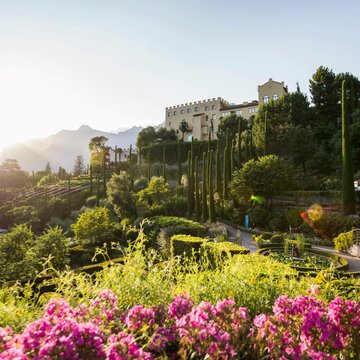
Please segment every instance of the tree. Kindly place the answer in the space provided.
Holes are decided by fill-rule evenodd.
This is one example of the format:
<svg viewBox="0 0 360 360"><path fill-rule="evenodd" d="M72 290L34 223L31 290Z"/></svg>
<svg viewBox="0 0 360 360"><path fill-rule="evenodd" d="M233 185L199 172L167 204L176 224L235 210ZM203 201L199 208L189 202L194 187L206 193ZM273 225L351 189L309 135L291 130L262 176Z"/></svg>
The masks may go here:
<svg viewBox="0 0 360 360"><path fill-rule="evenodd" d="M188 124L186 120L182 120L179 125L179 129L182 134L182 140L184 140L185 133L188 131Z"/></svg>
<svg viewBox="0 0 360 360"><path fill-rule="evenodd" d="M346 90L345 85L347 81L343 80L342 85L342 103L341 101L342 109L342 189L343 211L344 215L354 214L356 211L356 200L354 186L354 179L352 167L351 150L350 138L349 129L348 119L346 115Z"/></svg>
<svg viewBox="0 0 360 360"><path fill-rule="evenodd" d="M91 158L90 162L94 170L95 170L99 171L102 166L104 162L105 153L106 147L106 143L109 139L104 136L99 136L91 139L89 143L89 149L91 152Z"/></svg>
<svg viewBox="0 0 360 360"><path fill-rule="evenodd" d="M340 117L339 94L338 87L335 74L332 70L324 66L320 66L313 75L310 81L310 87L311 99L314 105L315 117L316 123L314 123L315 137L324 142L325 146L328 147L328 142L338 127L337 123Z"/></svg>
<svg viewBox="0 0 360 360"><path fill-rule="evenodd" d="M134 194L131 190L132 186L130 176L124 171L120 171L120 174L113 174L111 178L107 184L107 199L113 207L115 212L119 218L127 217L131 218L136 216L136 206Z"/></svg>
<svg viewBox="0 0 360 360"><path fill-rule="evenodd" d="M85 169L85 167L84 160L82 155L78 155L76 158L74 165L73 171L73 175L76 176L78 176L84 173Z"/></svg>
<svg viewBox="0 0 360 360"><path fill-rule="evenodd" d="M297 92L287 94L274 101L261 105L254 119L252 130L253 139L258 155L264 154L265 149L267 154L287 155L288 151L282 140L288 130L293 127L296 126L306 127L309 123L311 118L311 113L308 100L303 93L297 91ZM265 148L265 137L266 139L266 149ZM265 126L266 128L266 137L265 134Z"/></svg>
<svg viewBox="0 0 360 360"><path fill-rule="evenodd" d="M91 243L97 243L106 240L108 240L111 235L113 228L112 224L110 221L109 211L103 207L97 207L99 208L90 209L81 214L78 218L75 224L72 224L71 227L74 233L77 240L88 241Z"/></svg>
<svg viewBox="0 0 360 360"><path fill-rule="evenodd" d="M29 178L28 174L24 171L22 171L20 165L16 159L6 159L0 167L0 187L13 187L17 188L24 187Z"/></svg>
<svg viewBox="0 0 360 360"><path fill-rule="evenodd" d="M230 144L233 139L236 139L240 121L240 125L241 131L246 131L249 127L249 122L245 119L242 117L235 114L231 114L231 115L221 118L219 124L217 133L217 137L221 143L225 144L227 129L228 131Z"/></svg>
<svg viewBox="0 0 360 360"><path fill-rule="evenodd" d="M69 263L69 252L67 244L67 239L62 229L59 227L52 228L50 227L37 239L33 249L35 255L38 260L38 268L42 269L41 268L42 262L48 259L51 254L51 263L54 268L58 270L63 270Z"/></svg>
<svg viewBox="0 0 360 360"><path fill-rule="evenodd" d="M47 162L46 166L44 172L45 170L45 174L47 174L47 175L52 173L50 162Z"/></svg>
<svg viewBox="0 0 360 360"><path fill-rule="evenodd" d="M34 263L35 259L31 250L35 240L35 237L30 227L24 224L20 224L11 229L12 231L2 236L0 243L0 279L12 279L10 280L32 277L35 271Z"/></svg>
<svg viewBox="0 0 360 360"><path fill-rule="evenodd" d="M161 127L157 130L156 131L155 127L149 126L140 131L137 138L136 143L136 145L138 149L146 147L157 143L166 142L176 141L177 137L174 129L167 130L166 128L162 127Z"/></svg>
<svg viewBox="0 0 360 360"><path fill-rule="evenodd" d="M150 207L154 205L160 205L165 202L168 198L170 192L169 185L165 181L163 177L152 177L147 187L137 193L139 204L146 205Z"/></svg>
<svg viewBox="0 0 360 360"><path fill-rule="evenodd" d="M282 141L284 148L286 148L288 156L292 159L294 165L301 165L305 175L307 173L307 163L314 155L316 153L317 147L313 137L313 133L310 128L306 128L299 126L293 126L295 127L290 127L284 135Z"/></svg>
<svg viewBox="0 0 360 360"><path fill-rule="evenodd" d="M230 192L234 199L241 203L244 201L250 202L251 196L259 196L263 197L267 204L272 201L273 197L283 191L288 190L291 188L293 182L292 169L280 158L274 155L269 155L258 158L258 160L251 160L244 164L242 168L234 172L232 181L230 185Z"/></svg>

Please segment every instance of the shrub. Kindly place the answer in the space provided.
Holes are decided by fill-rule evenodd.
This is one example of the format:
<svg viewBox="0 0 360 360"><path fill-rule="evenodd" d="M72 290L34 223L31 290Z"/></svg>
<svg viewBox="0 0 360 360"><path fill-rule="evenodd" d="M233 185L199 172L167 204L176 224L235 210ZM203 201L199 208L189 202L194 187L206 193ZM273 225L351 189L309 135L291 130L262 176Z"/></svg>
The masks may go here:
<svg viewBox="0 0 360 360"><path fill-rule="evenodd" d="M335 249L338 251L347 251L353 244L353 234L352 232L348 232L346 233L342 233L337 236L334 240Z"/></svg>
<svg viewBox="0 0 360 360"><path fill-rule="evenodd" d="M112 229L113 227L110 221L109 212L107 209L99 207L100 208L90 209L81 214L78 218L75 224L71 226L74 232L76 239L81 240L87 240L92 243L96 243L108 239L111 235Z"/></svg>
<svg viewBox="0 0 360 360"><path fill-rule="evenodd" d="M149 182L148 179L143 176L142 175L139 179L135 180L134 185L134 189L135 193L136 193L146 188L147 188Z"/></svg>
<svg viewBox="0 0 360 360"><path fill-rule="evenodd" d="M284 214L285 218L287 222L287 225L291 227L292 228L298 228L303 222L302 218L301 217L301 213L305 211L305 209L301 208L294 208L287 210Z"/></svg>
<svg viewBox="0 0 360 360"><path fill-rule="evenodd" d="M86 199L86 206L89 208L94 208L96 206L97 200L96 196L91 196Z"/></svg>
<svg viewBox="0 0 360 360"><path fill-rule="evenodd" d="M360 227L360 220L350 216L346 216L341 214L324 214L320 219L309 223L317 235L321 237L326 239L333 240L338 234L346 232L350 230L355 227Z"/></svg>
<svg viewBox="0 0 360 360"><path fill-rule="evenodd" d="M195 254L199 253L201 246L206 240L206 239L183 234L179 234L171 237L171 254L174 258L174 256L180 256L191 257Z"/></svg>
<svg viewBox="0 0 360 360"><path fill-rule="evenodd" d="M270 239L270 243L273 244L284 244L284 236L279 234L275 234L277 235L273 235Z"/></svg>
<svg viewBox="0 0 360 360"><path fill-rule="evenodd" d="M182 234L191 235L197 237L205 236L206 230L205 226L201 224L184 218L171 216L156 216L149 219L160 228L165 228L170 227L174 229L178 234Z"/></svg>
<svg viewBox="0 0 360 360"><path fill-rule="evenodd" d="M133 242L138 238L139 232L139 231L133 228L131 228L126 231L126 235L125 236L127 240Z"/></svg>
<svg viewBox="0 0 360 360"><path fill-rule="evenodd" d="M250 250L240 245L230 242L224 241L226 242L206 242L201 245L201 252L205 259L208 259L210 264L213 268L219 265L222 261L230 256L237 254L245 255L250 253Z"/></svg>
<svg viewBox="0 0 360 360"><path fill-rule="evenodd" d="M269 210L263 207L257 206L255 206L248 209L249 220L252 227L266 228L267 224L270 219L270 214Z"/></svg>

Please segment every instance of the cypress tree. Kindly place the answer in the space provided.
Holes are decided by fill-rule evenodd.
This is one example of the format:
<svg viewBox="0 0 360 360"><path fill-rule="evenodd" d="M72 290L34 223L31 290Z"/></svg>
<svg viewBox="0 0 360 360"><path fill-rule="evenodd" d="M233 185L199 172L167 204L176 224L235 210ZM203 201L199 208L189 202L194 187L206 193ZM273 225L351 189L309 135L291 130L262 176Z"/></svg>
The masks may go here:
<svg viewBox="0 0 360 360"><path fill-rule="evenodd" d="M206 173L207 185L207 189L209 189L209 174L210 168L209 170L210 162L210 143L208 140L207 149L207 164Z"/></svg>
<svg viewBox="0 0 360 360"><path fill-rule="evenodd" d="M163 150L163 176L165 183L166 181L166 149L164 145Z"/></svg>
<svg viewBox="0 0 360 360"><path fill-rule="evenodd" d="M230 163L230 167L231 171L230 172L232 177L232 174L234 171L235 152L235 147L236 143L235 145L236 140L234 139L233 138L232 142Z"/></svg>
<svg viewBox="0 0 360 360"><path fill-rule="evenodd" d="M96 195L96 206L99 207L100 193L100 184L99 177L97 177Z"/></svg>
<svg viewBox="0 0 360 360"><path fill-rule="evenodd" d="M151 178L151 169L150 154L150 149L148 148L147 158L148 172L148 179L150 182Z"/></svg>
<svg viewBox="0 0 360 360"><path fill-rule="evenodd" d="M133 190L133 183L134 185L133 179L132 162L132 146L130 143L129 156L129 170L130 180L131 190Z"/></svg>
<svg viewBox="0 0 360 360"><path fill-rule="evenodd" d="M212 173L213 155L213 150L211 150L210 153L210 158L209 175L208 175L210 179L209 180L209 212L210 222L213 223L214 223L216 219L215 208L214 200L213 181Z"/></svg>
<svg viewBox="0 0 360 360"><path fill-rule="evenodd" d="M68 205L70 212L71 210L71 175L69 175L68 180Z"/></svg>
<svg viewBox="0 0 360 360"><path fill-rule="evenodd" d="M194 170L195 166L194 151L194 144L193 137L191 142L190 161L190 172L189 176L190 196L190 206L191 216L194 212Z"/></svg>
<svg viewBox="0 0 360 360"><path fill-rule="evenodd" d="M206 161L206 154L204 151L203 155L202 172L202 218L203 222L206 222L208 219L208 214L207 195L207 188L206 169L207 166Z"/></svg>
<svg viewBox="0 0 360 360"><path fill-rule="evenodd" d="M192 200L192 195L190 178L191 176L191 151L189 151L188 154L187 175L188 179L187 186L188 207L188 217L191 217L192 215L192 208L191 204Z"/></svg>
<svg viewBox="0 0 360 360"><path fill-rule="evenodd" d="M92 165L90 164L89 168L90 184L90 196L94 195L93 194L93 178Z"/></svg>
<svg viewBox="0 0 360 360"><path fill-rule="evenodd" d="M220 194L222 190L221 177L221 164L220 147L220 143L218 140L217 144L216 157L216 192Z"/></svg>
<svg viewBox="0 0 360 360"><path fill-rule="evenodd" d="M241 163L241 121L239 118L238 124L237 141L237 169L240 169Z"/></svg>
<svg viewBox="0 0 360 360"><path fill-rule="evenodd" d="M46 211L47 208L47 185L45 185L44 194L44 207ZM6 200L6 197L5 198Z"/></svg>
<svg viewBox="0 0 360 360"><path fill-rule="evenodd" d="M142 165L142 147L140 143L139 150L139 165Z"/></svg>
<svg viewBox="0 0 360 360"><path fill-rule="evenodd" d="M223 199L226 200L227 198L228 177L228 161L227 154L228 152L226 146L224 150L223 169Z"/></svg>
<svg viewBox="0 0 360 360"><path fill-rule="evenodd" d="M230 166L231 160L231 148L230 141L229 130L227 127L226 134L226 149L227 149L226 153L226 157L227 167L226 166L227 172L227 180L228 182L231 178L231 170Z"/></svg>
<svg viewBox="0 0 360 360"><path fill-rule="evenodd" d="M178 158L178 186L182 185L181 184L182 172L181 153L181 147L179 139L178 141L177 147L178 153L177 152Z"/></svg>
<svg viewBox="0 0 360 360"><path fill-rule="evenodd" d="M199 173L198 162L198 158L196 155L195 162L195 217L196 221L199 221L200 219L200 203L199 184Z"/></svg>
<svg viewBox="0 0 360 360"><path fill-rule="evenodd" d="M115 147L115 151L114 149L115 155L115 173L117 173L118 165L118 149L116 145Z"/></svg>
<svg viewBox="0 0 360 360"><path fill-rule="evenodd" d="M268 155L267 154L267 143L268 129L267 116L268 112L266 110L265 112L264 129L264 156Z"/></svg>
<svg viewBox="0 0 360 360"><path fill-rule="evenodd" d="M103 162L103 197L106 197L106 171L105 162Z"/></svg>
<svg viewBox="0 0 360 360"><path fill-rule="evenodd" d="M345 80L343 80L342 85L342 99L341 103L342 113L342 192L343 212L345 215L354 214L356 211L356 201L354 185L354 180L352 167L351 150L349 127L346 111L346 97Z"/></svg>

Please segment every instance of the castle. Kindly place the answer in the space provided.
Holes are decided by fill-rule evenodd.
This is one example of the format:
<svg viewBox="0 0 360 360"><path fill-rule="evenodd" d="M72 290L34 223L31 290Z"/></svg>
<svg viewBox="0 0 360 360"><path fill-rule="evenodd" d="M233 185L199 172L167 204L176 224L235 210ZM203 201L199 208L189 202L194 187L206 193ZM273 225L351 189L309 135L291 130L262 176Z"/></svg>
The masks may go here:
<svg viewBox="0 0 360 360"><path fill-rule="evenodd" d="M189 141L193 138L199 140L204 140L216 138L218 126L220 119L231 114L241 115L245 119L250 120L257 112L260 104L266 103L271 100L275 100L288 92L287 86L282 82L273 81L271 77L266 83L258 86L258 100L254 100L250 102L244 102L241 104L232 104L220 97L199 101L168 107L165 110L165 126L167 130L174 129L177 133L179 140L184 134L179 130L179 126L182 121L186 121L188 128L184 135L184 140Z"/></svg>

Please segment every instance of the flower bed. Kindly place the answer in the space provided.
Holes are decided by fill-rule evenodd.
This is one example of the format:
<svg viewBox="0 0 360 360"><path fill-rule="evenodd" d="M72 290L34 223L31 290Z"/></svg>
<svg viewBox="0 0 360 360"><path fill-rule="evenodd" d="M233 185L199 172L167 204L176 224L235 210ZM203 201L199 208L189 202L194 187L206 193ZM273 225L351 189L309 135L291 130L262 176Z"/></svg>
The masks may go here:
<svg viewBox="0 0 360 360"><path fill-rule="evenodd" d="M124 312L120 311L117 302L117 298L110 290L101 292L95 300L87 307L83 305L73 309L65 300L57 299L49 302L42 317L28 325L21 334L14 334L10 328L0 328L0 359L143 359L166 358L257 359L261 358L282 359L317 359L360 358L360 303L355 301L346 301L339 297L327 304L312 297L302 296L291 299L286 296L281 296L276 300L271 315L261 314L251 319L247 309L236 305L234 300L228 299L212 304L204 301L196 306L191 298L185 295L176 297L167 307L145 307L139 304Z"/></svg>

